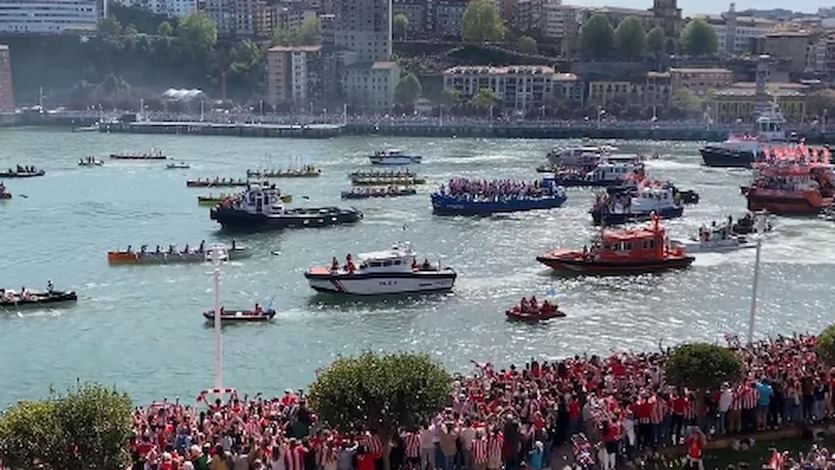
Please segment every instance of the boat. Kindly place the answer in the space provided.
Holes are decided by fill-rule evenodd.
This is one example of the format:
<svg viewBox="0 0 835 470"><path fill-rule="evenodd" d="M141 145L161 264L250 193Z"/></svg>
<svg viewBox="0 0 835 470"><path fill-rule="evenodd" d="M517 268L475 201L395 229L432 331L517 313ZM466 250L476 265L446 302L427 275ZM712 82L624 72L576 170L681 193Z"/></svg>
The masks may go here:
<svg viewBox="0 0 835 470"><path fill-rule="evenodd" d="M318 266L309 268L304 275L313 289L317 291L343 294L364 295L419 293L448 291L453 288L457 275L451 267L442 267L440 263L430 263L425 259L420 265L410 243L397 243L388 250L358 255L357 265L349 254L346 260L346 264L341 267L334 257L330 266Z"/></svg>
<svg viewBox="0 0 835 470"><path fill-rule="evenodd" d="M486 183L461 179L451 180L448 186L442 186L440 191L432 194L431 199L434 213L438 215L487 215L495 213L504 213L556 208L561 206L567 198L563 187L557 185L553 178L546 178L539 181L528 182L522 181L509 182L505 181L495 181Z"/></svg>
<svg viewBox="0 0 835 470"><path fill-rule="evenodd" d="M317 177L321 175L321 170L311 165L306 165L299 169L277 170L262 169L257 170L247 169L247 178L292 178Z"/></svg>
<svg viewBox="0 0 835 470"><path fill-rule="evenodd" d="M183 162L173 162L166 165L166 169L189 169L190 167L189 163Z"/></svg>
<svg viewBox="0 0 835 470"><path fill-rule="evenodd" d="M412 176L403 176L399 177L395 176L381 176L377 177L352 177L351 183L356 186L404 186L421 185L426 183L426 179Z"/></svg>
<svg viewBox="0 0 835 470"><path fill-rule="evenodd" d="M835 176L828 163L799 160L785 160L774 162L756 163L753 184L741 190L747 199L748 209L752 211L764 211L779 215L817 215L835 202Z"/></svg>
<svg viewBox="0 0 835 470"><path fill-rule="evenodd" d="M99 123L97 122L89 126L84 126L74 127L72 128L72 132L97 132L100 130Z"/></svg>
<svg viewBox="0 0 835 470"><path fill-rule="evenodd" d="M537 322L555 318L566 317L565 313L559 310L558 305L544 301L540 304L536 302L535 298L532 298L530 302L523 298L521 303L505 311L505 314L508 320L512 321L533 322Z"/></svg>
<svg viewBox="0 0 835 470"><path fill-rule="evenodd" d="M421 163L423 156L404 154L402 150L396 149L386 149L384 150L375 152L369 159L372 164L381 165L402 165L417 164Z"/></svg>
<svg viewBox="0 0 835 470"><path fill-rule="evenodd" d="M650 273L674 269L688 268L696 258L688 255L684 247L670 242L660 222L660 217L654 216L650 226L623 230L603 229L599 237L594 240L590 248L585 247L581 250L559 249L537 257L537 261L558 272L597 275L621 275Z"/></svg>
<svg viewBox="0 0 835 470"><path fill-rule="evenodd" d="M33 291L22 289L20 294L10 289L0 289L0 309L5 308L32 308L49 307L77 301L77 294L73 291L58 291L54 290L40 291Z"/></svg>
<svg viewBox="0 0 835 470"><path fill-rule="evenodd" d="M221 195L198 196L198 205L205 206L215 206L219 204L226 199L235 196L232 194L219 194ZM280 195L279 198L283 203L291 203L293 199L292 195L286 194L288 195Z"/></svg>
<svg viewBox="0 0 835 470"><path fill-rule="evenodd" d="M804 145L796 143L789 142L784 131L785 119L777 104L769 102L755 120L755 128L753 134L741 135L732 135L723 143L707 145L699 150L701 154L705 165L711 167L734 168L750 168L753 164L765 161L770 153L775 150L781 153L795 153ZM825 147L810 148L815 153L829 152Z"/></svg>
<svg viewBox="0 0 835 470"><path fill-rule="evenodd" d="M152 149L148 152L139 154L119 153L110 154L110 159L125 160L138 160L142 161L147 160L166 160L167 156L159 149Z"/></svg>
<svg viewBox="0 0 835 470"><path fill-rule="evenodd" d="M185 263L198 263L206 261L207 252L202 241L197 248L190 249L188 244L183 250L177 249L176 245L168 245L167 249L157 245L155 250L147 250L147 245L142 245L138 251L134 250L129 246L125 251L108 251L107 256L109 264L162 264ZM232 241L231 245L226 247L228 259L233 260L251 256L251 250L247 247Z"/></svg>
<svg viewBox="0 0 835 470"><path fill-rule="evenodd" d="M682 245L691 253L724 252L735 251L741 249L756 247L747 236L734 233L733 228L733 224L729 221L722 224L716 224L715 222L709 226L700 227L698 236L691 237L691 239L683 242L678 243Z"/></svg>
<svg viewBox="0 0 835 470"><path fill-rule="evenodd" d="M360 199L373 198L396 197L414 195L418 192L413 188L407 188L389 187L387 188L381 188L353 189L350 191L344 191L340 194L342 199Z"/></svg>
<svg viewBox="0 0 835 470"><path fill-rule="evenodd" d="M584 145L559 148L555 148L548 152L546 156L548 163L564 167L583 167L596 164L605 158L611 157L614 152L618 150L616 147L605 145L598 146Z"/></svg>
<svg viewBox="0 0 835 470"><path fill-rule="evenodd" d="M673 190L674 199L685 205L694 205L699 203L700 199L700 195L694 190L682 190L673 184L668 182L672 186ZM615 195L634 192L637 191L639 182L630 182L620 186L610 186L606 188L609 195Z"/></svg>
<svg viewBox="0 0 835 470"><path fill-rule="evenodd" d="M10 168L4 172L0 172L0 177L13 178L23 178L43 176L45 175L45 170L41 169L37 169L33 166L25 166L17 165L15 169Z"/></svg>
<svg viewBox="0 0 835 470"><path fill-rule="evenodd" d="M211 219L220 223L222 227L230 229L274 229L320 227L335 225L355 223L362 219L362 212L352 208L348 209L333 207L305 208L286 209L281 202L279 192L274 186L263 186L256 184L250 186L247 190L235 196L222 201L219 205L211 209L210 214Z"/></svg>
<svg viewBox="0 0 835 470"><path fill-rule="evenodd" d="M683 215L683 206L680 201L676 199L674 188L671 184L664 182L643 181L635 191L612 195L608 194L599 194L595 204L590 212L595 225L611 225L650 220L654 214L666 219L679 217Z"/></svg>
<svg viewBox="0 0 835 470"><path fill-rule="evenodd" d="M7 200L12 199L12 192L8 191L4 183L0 182L0 200Z"/></svg>
<svg viewBox="0 0 835 470"><path fill-rule="evenodd" d="M407 169L405 170L397 170L381 171L377 170L371 171L366 171L360 170L349 173L348 175L352 180L357 178L362 179L389 178L416 178L417 174L414 172Z"/></svg>
<svg viewBox="0 0 835 470"><path fill-rule="evenodd" d="M773 228L771 222L767 219L763 217L764 225L758 228L756 215L751 212L747 212L743 217L739 218L734 222L729 215L729 222L731 225L732 232L737 235L762 234L770 232Z"/></svg>
<svg viewBox="0 0 835 470"><path fill-rule="evenodd" d="M86 167L103 166L105 161L99 160L92 156L84 158L78 160L78 166Z"/></svg>
<svg viewBox="0 0 835 470"><path fill-rule="evenodd" d="M634 185L644 178L644 168L642 164L619 162L616 163L604 162L596 165L594 169L590 171L568 167L561 167L555 172L554 177L557 184L566 187L618 187L626 185Z"/></svg>
<svg viewBox="0 0 835 470"><path fill-rule="evenodd" d="M266 322L272 320L277 312L273 309L267 309L265 310L258 308L254 310L239 310L235 309L227 310L222 307L220 309L220 319L222 323ZM203 311L203 316L208 322L213 322L215 318L215 310Z"/></svg>
<svg viewBox="0 0 835 470"><path fill-rule="evenodd" d="M251 184L256 184L256 182L243 179L221 178L217 178L211 179L186 180L186 187L245 187ZM263 182L265 185L269 183Z"/></svg>

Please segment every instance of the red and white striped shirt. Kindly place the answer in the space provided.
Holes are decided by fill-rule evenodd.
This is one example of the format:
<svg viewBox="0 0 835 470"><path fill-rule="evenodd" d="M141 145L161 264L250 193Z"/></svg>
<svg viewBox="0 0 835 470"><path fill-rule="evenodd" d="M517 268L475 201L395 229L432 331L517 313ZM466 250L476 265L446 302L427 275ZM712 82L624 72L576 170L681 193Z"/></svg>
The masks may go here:
<svg viewBox="0 0 835 470"><path fill-rule="evenodd" d="M757 407L758 400L759 396L758 390L751 385L745 387L742 394L742 408L746 410L752 409Z"/></svg>
<svg viewBox="0 0 835 470"><path fill-rule="evenodd" d="M684 411L684 418L689 420L696 419L696 412L695 399L688 398L686 407Z"/></svg>
<svg viewBox="0 0 835 470"><path fill-rule="evenodd" d="M656 397L652 412L651 419L652 424L659 424L663 422L664 418L668 415L669 407L666 400L660 397Z"/></svg>
<svg viewBox="0 0 835 470"><path fill-rule="evenodd" d="M503 437L499 436L490 439L488 447L488 459L502 459Z"/></svg>
<svg viewBox="0 0 835 470"><path fill-rule="evenodd" d="M375 459L380 458L383 452L383 443L379 436L375 434L369 434L367 433L362 442L371 454L375 455Z"/></svg>
<svg viewBox="0 0 835 470"><path fill-rule="evenodd" d="M472 444L472 448L473 462L476 464L483 464L487 463L488 457L488 441L485 439L475 439ZM500 454L500 447L499 452Z"/></svg>
<svg viewBox="0 0 835 470"><path fill-rule="evenodd" d="M733 392L733 396L730 407L730 410L735 410L737 411L742 409L742 403L741 390L738 386Z"/></svg>
<svg viewBox="0 0 835 470"><path fill-rule="evenodd" d="M420 441L419 437L417 433L408 432L404 433L402 437L404 445L404 453L407 458L415 458L419 457Z"/></svg>
<svg viewBox="0 0 835 470"><path fill-rule="evenodd" d="M302 445L288 448L284 456L285 464L285 468L288 470L304 470L305 467L304 462L304 458L307 451Z"/></svg>

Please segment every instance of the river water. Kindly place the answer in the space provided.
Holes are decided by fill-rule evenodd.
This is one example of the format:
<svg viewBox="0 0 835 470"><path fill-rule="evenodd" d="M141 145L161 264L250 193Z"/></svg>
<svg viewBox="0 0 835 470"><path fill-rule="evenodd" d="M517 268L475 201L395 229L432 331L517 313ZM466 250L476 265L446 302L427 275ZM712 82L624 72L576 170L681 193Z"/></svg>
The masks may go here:
<svg viewBox="0 0 835 470"><path fill-rule="evenodd" d="M534 356L554 358L586 351L604 353L615 348L647 349L692 340L720 341L725 333L745 334L748 322L754 255L753 249L726 255L700 255L690 270L654 275L613 278L555 277L534 256L561 246L582 247L595 232L588 212L595 193L589 189L570 189L568 202L561 209L482 218L445 218L432 215L428 196L434 187L454 176L532 179L548 148L572 141L343 137L330 140L307 140L98 134L39 129L0 129L0 169L20 163L46 168L47 177L6 181L15 198L0 204L0 286L42 288L50 278L58 288L78 291L78 305L51 311L0 312L0 405L46 395L51 386L61 390L79 380L115 385L139 402L174 396L191 397L213 384L213 332L199 314L211 306L211 282L206 265L108 266L106 251L121 248L229 240L195 199L208 191L184 187L187 177L242 177L247 167L313 164L324 170L318 179L278 180L282 191L294 195L296 205L354 205L365 212L365 219L355 226L253 234L237 238L255 249L254 257L226 265L221 291L226 308L272 302L279 312L274 323L224 327L225 383L242 391L275 393L287 387L305 387L335 356L370 350L415 350L428 352L451 370L468 371L470 359L505 364ZM816 332L835 319L831 284L835 278L835 225L817 219L776 219L775 232L764 244L757 326L757 336L804 331ZM384 249L397 240L410 240L421 254L455 268L460 275L453 294L391 299L341 299L312 292L302 275L311 264L327 264L333 256ZM684 238L696 232L700 224L744 212L745 203L737 188L750 179L749 171L702 168L697 143L631 141L614 143L625 151L658 152L663 158L647 164L652 177L673 179L680 187L697 189L702 203L687 208L684 218L668 223L674 236ZM416 196L387 200L339 201L340 191L349 187L348 172L369 167L366 154L390 145L425 155L419 172L431 181ZM569 317L538 325L506 323L503 311L524 296L545 297L550 291ZM191 164L190 170L166 170L163 163L106 162L105 167L81 168L75 164L80 157L120 151L141 152L154 146Z"/></svg>

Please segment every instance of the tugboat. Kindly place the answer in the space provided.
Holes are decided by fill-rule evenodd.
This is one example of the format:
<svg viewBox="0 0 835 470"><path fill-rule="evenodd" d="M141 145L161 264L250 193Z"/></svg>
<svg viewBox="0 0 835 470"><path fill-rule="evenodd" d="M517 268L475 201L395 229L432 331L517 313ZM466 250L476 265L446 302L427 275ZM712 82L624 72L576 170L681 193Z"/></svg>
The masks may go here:
<svg viewBox="0 0 835 470"><path fill-rule="evenodd" d="M136 154L118 153L110 154L110 159L125 160L166 160L167 156L159 149L153 148L149 152L140 154Z"/></svg>
<svg viewBox="0 0 835 470"><path fill-rule="evenodd" d="M358 199L377 198L396 197L414 195L418 192L413 188L407 188L389 187L387 188L375 188L359 189L355 188L350 191L344 191L340 194L342 199Z"/></svg>
<svg viewBox="0 0 835 470"><path fill-rule="evenodd" d="M178 250L175 245L169 245L166 249L157 245L155 250L147 251L147 245L142 245L139 251L134 251L130 245L125 251L109 251L107 255L109 264L161 264L184 263L197 263L204 262L206 258L205 243L203 240L196 249L190 249L188 243L183 250ZM229 260L239 259L251 256L251 250L245 246L239 245L233 240L230 246L225 248Z"/></svg>
<svg viewBox="0 0 835 470"><path fill-rule="evenodd" d="M220 319L222 323L266 322L271 320L276 316L276 311L271 308L265 310L256 304L254 310L227 310L221 306L220 309ZM207 322L213 322L215 317L214 310L204 311L203 315Z"/></svg>
<svg viewBox="0 0 835 470"><path fill-rule="evenodd" d="M8 191L4 183L0 182L0 200L7 200L12 199L12 193Z"/></svg>
<svg viewBox="0 0 835 470"><path fill-rule="evenodd" d="M79 159L78 166L85 167L103 166L105 161L98 160L93 156L89 156L85 158Z"/></svg>
<svg viewBox="0 0 835 470"><path fill-rule="evenodd" d="M265 187L256 184L251 186L245 191L233 197L226 199L210 211L210 218L221 224L223 228L234 229L273 229L321 227L335 225L355 223L362 219L362 213L355 209L345 209L334 207L286 209L281 203L279 191L273 186Z"/></svg>
<svg viewBox="0 0 835 470"><path fill-rule="evenodd" d="M417 256L409 243L397 243L389 250L360 254L357 265L348 254L345 266L340 266L334 257L330 267L324 266L312 267L304 274L312 289L321 292L328 292L344 294L367 295L438 292L452 290L457 273L451 267L442 267L440 263L430 264L427 259L418 265Z"/></svg>
<svg viewBox="0 0 835 470"><path fill-rule="evenodd" d="M402 165L417 164L421 163L423 156L404 154L402 150L396 149L386 149L384 150L375 152L369 159L372 164L379 165Z"/></svg>
<svg viewBox="0 0 835 470"><path fill-rule="evenodd" d="M553 178L546 178L540 181L497 181L485 182L478 180L456 179L451 180L447 186L442 186L440 191L432 194L431 199L434 213L438 215L489 215L495 213L504 213L555 208L560 207L566 200L565 188L557 185Z"/></svg>
<svg viewBox="0 0 835 470"><path fill-rule="evenodd" d="M654 214L666 219L680 217L683 213L683 206L675 196L675 190L669 183L649 182L643 182L634 193L630 192L615 195L603 194L599 195L591 212L595 225L612 225L650 220Z"/></svg>
<svg viewBox="0 0 835 470"><path fill-rule="evenodd" d="M294 178L317 177L321 175L321 169L318 169L311 165L306 165L299 169L277 170L269 170L265 169L257 170L247 169L247 178Z"/></svg>
<svg viewBox="0 0 835 470"><path fill-rule="evenodd" d="M166 169L189 169L190 165L188 163L184 162L180 161L182 162L173 162L166 165Z"/></svg>
<svg viewBox="0 0 835 470"><path fill-rule="evenodd" d="M607 162L598 164L593 170L587 172L573 168L561 168L556 171L554 177L557 184L566 187L604 187L633 186L644 178L644 168L642 164L624 163L610 163Z"/></svg>
<svg viewBox="0 0 835 470"><path fill-rule="evenodd" d="M671 244L661 224L659 216L654 216L650 227L624 230L612 230L604 229L598 239L594 240L590 249L574 250L562 249L537 257L537 261L559 272L599 275L620 275L649 273L689 267L696 258L688 256L684 247Z"/></svg>
<svg viewBox="0 0 835 470"><path fill-rule="evenodd" d="M48 291L32 291L22 287L20 294L10 289L0 289L0 309L7 308L39 308L57 306L63 304L77 301L77 294L73 291L57 291L52 289L50 281Z"/></svg>
<svg viewBox="0 0 835 470"><path fill-rule="evenodd" d="M832 205L835 200L835 177L828 163L809 162L804 160L785 160L771 163L763 163L755 165L755 176L752 185L741 190L748 200L748 209L752 211L764 210L770 213L781 215L815 215Z"/></svg>
<svg viewBox="0 0 835 470"><path fill-rule="evenodd" d="M15 169L10 168L4 172L0 172L0 177L13 178L25 178L43 176L45 175L45 170L41 169L37 169L33 166L25 166L17 165Z"/></svg>
<svg viewBox="0 0 835 470"><path fill-rule="evenodd" d="M564 312L560 311L556 304L552 304L546 300L539 304L534 296L529 301L525 298L522 298L521 302L505 312L508 321L537 322L554 318L566 317Z"/></svg>

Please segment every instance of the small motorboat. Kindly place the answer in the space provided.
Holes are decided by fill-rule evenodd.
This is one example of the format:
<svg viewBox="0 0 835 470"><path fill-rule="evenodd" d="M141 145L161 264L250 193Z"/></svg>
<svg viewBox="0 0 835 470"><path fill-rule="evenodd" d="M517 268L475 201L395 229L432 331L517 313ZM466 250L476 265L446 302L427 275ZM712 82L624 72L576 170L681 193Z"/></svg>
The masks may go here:
<svg viewBox="0 0 835 470"><path fill-rule="evenodd" d="M45 170L41 169L37 169L33 166L25 166L17 165L15 169L10 168L6 171L0 172L0 177L15 178L23 178L43 176L45 175Z"/></svg>
<svg viewBox="0 0 835 470"><path fill-rule="evenodd" d="M73 291L58 291L54 290L40 291L31 291L24 289L19 293L9 289L0 289L0 308L36 308L53 306L77 301L77 294Z"/></svg>
<svg viewBox="0 0 835 470"><path fill-rule="evenodd" d="M166 169L189 169L190 167L189 163L183 162L174 162L166 165Z"/></svg>
<svg viewBox="0 0 835 470"><path fill-rule="evenodd" d="M258 308L254 310L227 310L222 307L220 309L220 318L222 323L255 322L264 322L272 320L276 316L276 311L273 309L267 309L265 310ZM209 322L213 322L215 317L214 310L204 311L203 314L204 318Z"/></svg>
<svg viewBox="0 0 835 470"><path fill-rule="evenodd" d="M85 167L103 166L105 161L99 160L91 156L80 160L79 159L78 166Z"/></svg>
<svg viewBox="0 0 835 470"><path fill-rule="evenodd" d="M377 165L402 165L417 164L421 163L423 157L418 155L408 155L397 149L385 149L387 150L378 151L373 155L369 157L370 163Z"/></svg>
<svg viewBox="0 0 835 470"><path fill-rule="evenodd" d="M525 298L522 303L514 306L505 312L508 320L515 321L536 322L556 318L566 317L565 313L559 310L557 305L545 301L541 304L529 304Z"/></svg>

